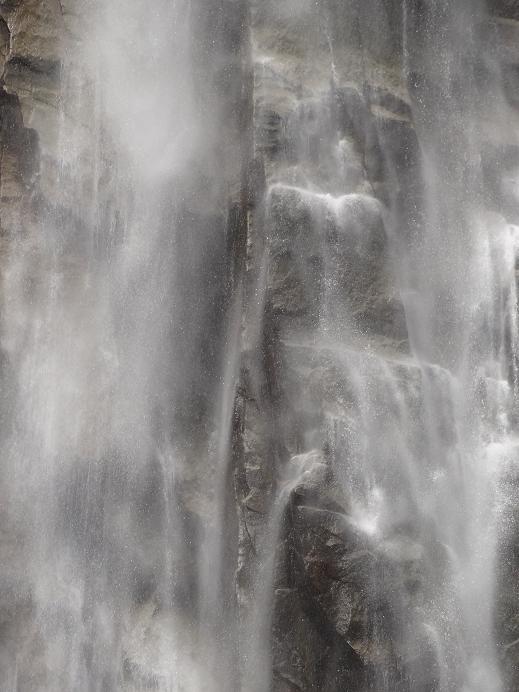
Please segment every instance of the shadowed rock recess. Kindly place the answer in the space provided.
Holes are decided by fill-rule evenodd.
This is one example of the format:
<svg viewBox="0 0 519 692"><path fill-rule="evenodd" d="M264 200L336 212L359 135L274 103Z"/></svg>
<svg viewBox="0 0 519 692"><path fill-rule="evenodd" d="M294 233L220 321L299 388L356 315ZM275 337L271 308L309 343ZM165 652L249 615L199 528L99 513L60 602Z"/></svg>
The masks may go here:
<svg viewBox="0 0 519 692"><path fill-rule="evenodd" d="M513 692L519 689L519 364L516 278L519 247L519 3L509 0L11 0L0 3L0 686L4 692L167 692Z"/></svg>

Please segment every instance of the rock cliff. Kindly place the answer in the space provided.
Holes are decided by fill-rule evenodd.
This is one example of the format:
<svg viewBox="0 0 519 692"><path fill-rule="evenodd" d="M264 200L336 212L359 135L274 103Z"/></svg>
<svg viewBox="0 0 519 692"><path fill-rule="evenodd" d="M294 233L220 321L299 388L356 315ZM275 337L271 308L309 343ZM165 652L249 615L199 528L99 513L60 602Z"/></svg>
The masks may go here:
<svg viewBox="0 0 519 692"><path fill-rule="evenodd" d="M195 279L191 300L182 305L184 320L204 321L207 331L199 353L189 354L189 333L180 339L184 359L195 358L202 375L197 383L184 383L178 416L188 449L179 487L183 531L195 544L212 498L213 475L201 450L210 446L212 400L221 374L215 365L232 346L233 311L239 310L239 381L231 396L226 502L221 522L226 563L219 594L236 625L237 659L247 661L233 684L244 690L405 690L423 692L440 689L441 673L433 634L421 625L421 614L442 596L432 588L431 574L441 574L448 558L426 529L417 529L419 512L405 467L408 449L421 453L421 431L428 425L426 399L440 398L451 385L447 367L435 365L425 372L414 361L398 276L398 243L412 242L412 230L424 212L423 103L435 98L434 87L408 54L422 47L405 44L404 21L414 22L417 36L427 3L414 2L406 18L397 0L318 0L224 0L209 2L193 2L196 30L192 58L209 148L186 183L185 217L199 228L219 228L225 239L225 253L211 246L195 266L209 274ZM22 243L37 254L44 215L71 216L82 229L73 201L64 194L57 147L64 116L76 128L79 115L59 108L67 80L63 56L78 53L89 10L70 0L16 0L0 3L0 226L3 257ZM507 501L502 523L495 608L498 652L510 692L519 686L519 629L517 480L512 467L501 486ZM500 78L510 109L519 107L519 13L516 2L494 1L481 29L487 59L479 65L481 81ZM8 634L2 657L12 657L22 641L34 646L35 676L22 678L20 690L63 689L45 670L46 642L31 640L25 631L34 616L30 594L6 576L0 600L0 625ZM513 224L518 212L510 182L519 163L518 146L487 121L481 146L487 209ZM134 643L124 645L126 689L154 688ZM366 469L395 490L399 508L387 522L383 538L375 530L385 502L366 480ZM196 612L195 559L188 546L179 588L189 613ZM0 535L0 549L15 566L25 555L8 524ZM150 607L143 566L135 632L149 628ZM436 420L446 456L455 435L451 412L444 410L444 419ZM1 365L6 382L13 376L7 355ZM366 413L378 407L387 412L380 420ZM370 444L383 430L385 447Z"/></svg>

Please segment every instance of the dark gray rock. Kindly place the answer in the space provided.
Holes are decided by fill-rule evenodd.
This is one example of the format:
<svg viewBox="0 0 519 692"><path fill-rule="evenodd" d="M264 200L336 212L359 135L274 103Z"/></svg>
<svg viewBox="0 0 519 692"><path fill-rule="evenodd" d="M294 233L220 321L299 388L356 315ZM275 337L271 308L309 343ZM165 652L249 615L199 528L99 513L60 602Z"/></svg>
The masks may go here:
<svg viewBox="0 0 519 692"><path fill-rule="evenodd" d="M519 8L514 0L487 0L489 11L499 16L514 19L519 19Z"/></svg>
<svg viewBox="0 0 519 692"><path fill-rule="evenodd" d="M381 204L374 199L364 195L354 194L335 199L288 186L276 185L270 191L268 203L268 221L270 240L270 263L268 300L272 313L301 326L316 328L320 321L348 325L350 329L362 332L375 332L401 341L405 340L405 322L395 288L391 284L391 264L388 256Z"/></svg>

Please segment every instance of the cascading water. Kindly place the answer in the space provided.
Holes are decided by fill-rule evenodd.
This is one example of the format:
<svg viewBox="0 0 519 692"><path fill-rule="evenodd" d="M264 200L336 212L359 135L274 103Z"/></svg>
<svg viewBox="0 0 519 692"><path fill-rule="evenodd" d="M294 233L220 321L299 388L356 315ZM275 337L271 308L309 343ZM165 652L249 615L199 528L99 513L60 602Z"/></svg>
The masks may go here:
<svg viewBox="0 0 519 692"><path fill-rule="evenodd" d="M198 561L199 544L190 550L189 511L179 507L180 482L190 482L181 468L210 444L203 427L213 415L221 422L217 435L226 440L229 415L222 418L203 389L211 390L209 356L224 360L218 345L218 326L208 348L202 332L215 305L224 305L227 276L224 257L225 237L209 226L203 204L190 200L197 187L194 160L204 145L203 120L193 100L192 11L188 2L134 3L95 2L80 16L84 25L80 42L64 46L54 205L39 222L36 237L22 235L11 248L4 278L3 347L16 371L9 434L4 435L4 479L13 521L24 534L24 575L32 606L29 647L8 664L6 689L32 689L31 648L54 642L46 651L41 689L139 689L154 686L163 689L205 689L210 669L190 661L191 651L203 647L179 603L197 598L186 564ZM203 271L214 271L216 279L206 283ZM226 452L217 440L217 453Z"/></svg>
<svg viewBox="0 0 519 692"><path fill-rule="evenodd" d="M516 550L517 301L519 101L519 15L507 3L460 0L214 0L100 0L27 3L0 3L2 178L1 463L0 688L9 692L86 690L239 691L507 692L516 689L519 596L511 586Z"/></svg>

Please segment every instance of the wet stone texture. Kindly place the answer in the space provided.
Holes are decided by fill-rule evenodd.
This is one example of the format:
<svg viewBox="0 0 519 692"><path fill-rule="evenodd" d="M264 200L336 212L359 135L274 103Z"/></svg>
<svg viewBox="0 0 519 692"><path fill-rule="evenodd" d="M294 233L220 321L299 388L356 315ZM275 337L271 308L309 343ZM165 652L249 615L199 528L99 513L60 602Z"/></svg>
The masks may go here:
<svg viewBox="0 0 519 692"><path fill-rule="evenodd" d="M247 599L255 599L250 578L262 532L268 532L269 509L286 481L285 470L302 457L315 457L317 481L307 474L291 492L279 531L278 578L275 584L272 656L274 690L439 690L441 674L431 634L419 626L422 604L435 596L428 591L429 570L421 537L403 523L381 542L356 524L347 484L355 485L355 444L363 422L358 420L358 393L344 372L344 357L319 352L320 338L345 338L353 349L370 347L383 359L404 356L409 349L404 311L393 274L395 234L412 242L409 229L419 224L423 189L420 154L412 106L402 67L402 25L401 2L310 3L293 19L288 2L259 3L252 6L252 35L254 71L254 155L264 169L266 194L254 201L249 271L254 278L260 273L254 263L265 263L261 300L264 305L262 338L244 359L238 405L241 444L236 447L241 536L240 601L247 614ZM518 601L512 576L517 530L514 522L500 563L503 569L496 627L503 632L500 654L506 665L506 690L517 687L515 654L518 650L515 612ZM515 105L515 3L491 3L490 31L496 31L507 97ZM412 425L424 426L413 370L398 365ZM504 209L504 194L502 188L494 192L493 204ZM437 424L445 427L446 445L453 435L447 418ZM492 170L492 142L483 163ZM416 642L405 641L405 631L415 630ZM380 463L390 463L391 450L385 451ZM406 613L407 625L399 623L396 613Z"/></svg>
<svg viewBox="0 0 519 692"><path fill-rule="evenodd" d="M409 343L403 306L394 274L391 237L407 238L411 221L417 220L422 190L419 147L410 95L403 74L401 3L394 0L301 2L296 18L288 0L252 0L242 21L233 23L223 43L250 41L250 63L245 70L231 61L222 67L221 84L232 90L235 108L229 116L246 121L247 146L237 147L228 132L230 208L229 254L237 254L235 274L245 273L245 307L240 375L232 432L232 474L238 542L230 569L236 606L245 632L257 592L254 579L273 533L274 575L270 597L261 606L272 610L270 654L261 665L272 665L272 692L351 691L434 692L440 683L432 643L418 627L414 651L394 613L419 621L421 603L429 597L423 547L404 520L395 523L387 540L374 539L371 528L360 523L352 500L362 482L360 442L368 433L360 409L380 397L391 404L396 421L405 409L412 430L423 425L420 377L408 361ZM26 234L36 231L39 210L52 204L52 190L45 190L45 171L53 169L62 37L75 37L77 16L56 0L0 3L0 222L2 250L21 217ZM504 519L495 625L508 692L519 689L518 502L510 502ZM514 0L489 1L507 98L515 109L519 103L519 10ZM16 641L30 620L31 596L7 578L0 599L0 627ZM128 643L125 678L139 689L153 689L154 679ZM195 525L200 506L198 477L187 479L184 494L186 524ZM21 561L15 531L3 525L0 536L3 563ZM367 349L376 362L367 376L369 394L359 390L356 351ZM400 454L397 440L378 460L375 449L369 461L377 471ZM151 619L143 575L136 597L144 614L136 629ZM491 180L493 160L502 160L503 150L491 141L485 163ZM347 337L349 352L340 354L321 345L326 339L338 341ZM506 187L496 185L489 202L501 208L508 198ZM510 498L517 494L518 480L511 471L505 490ZM396 393L376 390L390 372ZM410 517L410 494L402 491L403 516ZM43 642L32 640L35 660L42 656ZM513 171L519 156L512 147L506 151ZM39 689L38 680L22 681L23 689ZM277 526L270 521L281 501ZM233 17L234 3L222 3ZM443 423L448 446L449 422ZM407 442L419 449L418 438Z"/></svg>

